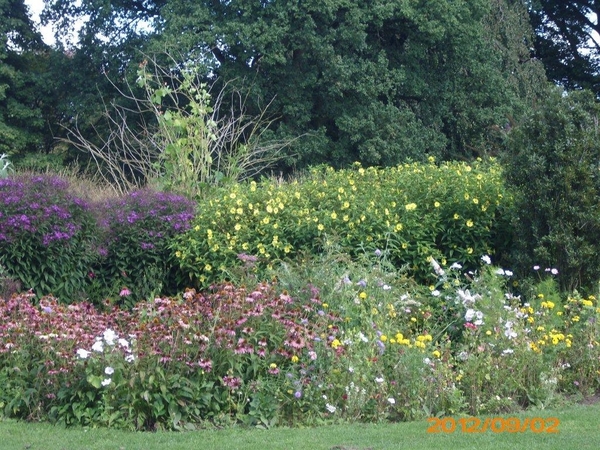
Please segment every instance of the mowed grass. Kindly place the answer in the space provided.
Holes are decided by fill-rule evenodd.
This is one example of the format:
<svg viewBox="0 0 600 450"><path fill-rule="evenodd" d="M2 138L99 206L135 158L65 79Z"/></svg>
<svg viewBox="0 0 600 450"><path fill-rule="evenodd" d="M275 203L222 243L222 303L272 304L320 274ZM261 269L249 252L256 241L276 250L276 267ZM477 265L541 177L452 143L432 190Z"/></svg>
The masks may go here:
<svg viewBox="0 0 600 450"><path fill-rule="evenodd" d="M307 449L339 450L422 449L450 449L531 450L536 449L579 450L600 448L600 402L592 405L577 405L557 410L541 410L495 417L544 418L555 417L559 419L558 433L534 433L529 430L522 433L496 433L489 431L482 433L463 433L459 427L452 433L427 433L430 424L426 421L392 424L349 424L325 426L312 428L278 428L267 430L236 428L182 432L137 433L106 429L65 428L42 423L29 423L10 420L0 421L0 449L29 450L109 450L136 450L233 449L255 450L274 449L296 450Z"/></svg>

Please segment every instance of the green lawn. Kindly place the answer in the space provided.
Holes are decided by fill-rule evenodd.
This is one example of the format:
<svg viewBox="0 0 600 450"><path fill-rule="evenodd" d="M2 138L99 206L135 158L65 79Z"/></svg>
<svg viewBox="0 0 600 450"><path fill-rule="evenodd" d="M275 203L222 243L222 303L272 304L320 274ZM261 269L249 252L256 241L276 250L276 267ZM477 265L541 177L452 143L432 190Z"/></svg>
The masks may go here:
<svg viewBox="0 0 600 450"><path fill-rule="evenodd" d="M301 429L278 428L270 430L246 429L237 428L221 430L208 430L189 432L132 433L107 429L66 429L45 424L19 422L11 420L0 421L0 449L29 450L85 450L100 449L131 450L246 449L250 450L279 449L291 450L300 449L347 450L386 449L451 449L532 450L536 449L579 450L600 448L600 402L593 405L578 405L555 411L550 410L534 411L518 415L522 419L528 417L556 417L560 421L557 434L525 432L521 433L494 433L490 431L483 433L462 433L458 426L454 433L427 434L429 425L426 421L394 424L358 424L327 426Z"/></svg>

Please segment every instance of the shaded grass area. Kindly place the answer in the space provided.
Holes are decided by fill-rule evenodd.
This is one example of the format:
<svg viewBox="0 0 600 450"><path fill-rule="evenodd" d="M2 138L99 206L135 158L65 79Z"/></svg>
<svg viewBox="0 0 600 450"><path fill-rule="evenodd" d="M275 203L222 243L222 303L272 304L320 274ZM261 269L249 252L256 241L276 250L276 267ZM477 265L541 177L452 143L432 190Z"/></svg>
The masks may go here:
<svg viewBox="0 0 600 450"><path fill-rule="evenodd" d="M267 430L232 428L221 430L205 430L179 433L171 432L145 433L106 429L64 428L42 423L29 423L10 420L0 421L0 449L31 450L43 449L48 450L78 449L83 450L156 450L160 449L181 450L193 448L254 450L275 449L297 450L308 449L338 450L429 449L486 449L495 450L542 449L579 450L600 448L600 402L554 410L529 411L515 416L520 418L533 417L549 418L556 417L560 422L557 434L525 432L521 433L494 433L490 431L483 433L462 433L458 426L454 433L426 433L430 424L426 421L392 424L350 424L334 425L311 428L278 428Z"/></svg>

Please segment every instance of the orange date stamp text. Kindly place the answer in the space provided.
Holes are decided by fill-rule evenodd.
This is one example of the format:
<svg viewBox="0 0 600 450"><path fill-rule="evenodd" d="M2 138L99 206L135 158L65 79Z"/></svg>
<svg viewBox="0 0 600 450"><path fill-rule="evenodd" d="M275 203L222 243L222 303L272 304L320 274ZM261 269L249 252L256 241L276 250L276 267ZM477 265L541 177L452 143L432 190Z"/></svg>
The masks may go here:
<svg viewBox="0 0 600 450"><path fill-rule="evenodd" d="M543 418L539 417L525 418L510 417L506 418L499 417L485 418L470 417L455 419L451 417L438 418L434 417L427 419L428 425L427 433L453 433L457 431L465 433L483 433L487 432L500 433L506 432L511 433L522 433L526 432L541 433L559 433L558 429L560 422L558 418L554 417Z"/></svg>

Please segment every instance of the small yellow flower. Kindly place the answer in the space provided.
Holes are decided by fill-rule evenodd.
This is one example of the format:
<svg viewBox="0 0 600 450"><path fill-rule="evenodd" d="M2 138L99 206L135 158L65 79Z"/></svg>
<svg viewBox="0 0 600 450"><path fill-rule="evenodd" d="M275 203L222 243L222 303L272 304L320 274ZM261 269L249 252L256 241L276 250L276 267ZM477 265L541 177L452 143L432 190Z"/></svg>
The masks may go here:
<svg viewBox="0 0 600 450"><path fill-rule="evenodd" d="M204 268L204 270L208 272L212 271L212 266L210 264L206 264Z"/></svg>
<svg viewBox="0 0 600 450"><path fill-rule="evenodd" d="M432 352L432 355L437 358L440 358L441 357L441 353L437 350L436 350Z"/></svg>
<svg viewBox="0 0 600 450"><path fill-rule="evenodd" d="M241 225L239 223L235 225L234 228L237 232L238 231L241 229Z"/></svg>
<svg viewBox="0 0 600 450"><path fill-rule="evenodd" d="M322 306L324 309L328 308L329 304L328 306L328 303L323 303Z"/></svg>
<svg viewBox="0 0 600 450"><path fill-rule="evenodd" d="M453 217L454 217L454 220L458 220L460 217L458 213L455 213Z"/></svg>
<svg viewBox="0 0 600 450"><path fill-rule="evenodd" d="M468 254L472 254L473 252L473 248L469 247L468 249L467 247L467 252Z"/></svg>
<svg viewBox="0 0 600 450"><path fill-rule="evenodd" d="M489 336L493 333L489 330L487 330L485 334L488 336Z"/></svg>
<svg viewBox="0 0 600 450"><path fill-rule="evenodd" d="M417 319L414 317L412 317L410 318L411 322L417 322Z"/></svg>
<svg viewBox="0 0 600 450"><path fill-rule="evenodd" d="M406 204L405 207L406 211L412 211L416 209L417 207L418 206L414 203L408 203L410 204Z"/></svg>
<svg viewBox="0 0 600 450"><path fill-rule="evenodd" d="M335 220L337 219L337 215L335 211L331 213L331 217L334 221Z"/></svg>
<svg viewBox="0 0 600 450"><path fill-rule="evenodd" d="M293 363L297 363L299 360L298 356L294 355L291 358L291 362ZM333 346L333 343L332 344Z"/></svg>
<svg viewBox="0 0 600 450"><path fill-rule="evenodd" d="M436 201L434 203L434 207L437 208L441 207L440 206L440 202Z"/></svg>
<svg viewBox="0 0 600 450"><path fill-rule="evenodd" d="M324 229L324 225L319 223L317 227L317 228L319 231L323 231Z"/></svg>
<svg viewBox="0 0 600 450"><path fill-rule="evenodd" d="M386 335L382 335L381 334L380 339L382 342L386 342L388 338L387 337Z"/></svg>
<svg viewBox="0 0 600 450"><path fill-rule="evenodd" d="M473 198L472 200L474 204L478 204L479 202L480 201L476 198Z"/></svg>
<svg viewBox="0 0 600 450"><path fill-rule="evenodd" d="M269 366L270 369L275 369L277 368L277 364L273 363L272 362Z"/></svg>
<svg viewBox="0 0 600 450"><path fill-rule="evenodd" d="M181 258L182 254L181 251L176 251L175 255L177 258Z"/></svg>
<svg viewBox="0 0 600 450"><path fill-rule="evenodd" d="M341 347L341 342L336 338L331 342L331 346L333 349L337 349L340 345Z"/></svg>
<svg viewBox="0 0 600 450"><path fill-rule="evenodd" d="M469 227L473 227L474 224L472 220L470 219L466 221L466 226Z"/></svg>
<svg viewBox="0 0 600 450"><path fill-rule="evenodd" d="M200 230L200 226L198 225L197 224L194 228L195 231L199 231Z"/></svg>

